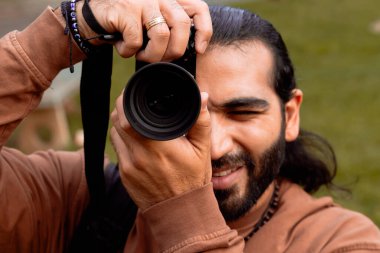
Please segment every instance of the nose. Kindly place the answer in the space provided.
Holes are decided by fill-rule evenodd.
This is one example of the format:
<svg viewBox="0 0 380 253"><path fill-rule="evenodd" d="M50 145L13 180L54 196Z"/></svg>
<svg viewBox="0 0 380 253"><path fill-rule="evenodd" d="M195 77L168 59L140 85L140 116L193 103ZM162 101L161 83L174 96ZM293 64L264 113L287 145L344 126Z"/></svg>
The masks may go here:
<svg viewBox="0 0 380 253"><path fill-rule="evenodd" d="M211 158L212 160L216 160L220 158L224 155L229 153L233 151L233 140L232 129L229 128L223 118L219 117L216 115L211 114L211 149Z"/></svg>

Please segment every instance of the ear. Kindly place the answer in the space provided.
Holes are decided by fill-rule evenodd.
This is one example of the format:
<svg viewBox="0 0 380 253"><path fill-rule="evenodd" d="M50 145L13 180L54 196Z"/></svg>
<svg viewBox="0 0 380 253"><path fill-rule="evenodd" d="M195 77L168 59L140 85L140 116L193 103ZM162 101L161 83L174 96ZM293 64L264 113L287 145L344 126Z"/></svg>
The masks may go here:
<svg viewBox="0 0 380 253"><path fill-rule="evenodd" d="M299 135L300 123L300 109L302 102L303 98L303 94L301 90L297 89L294 89L292 93L292 97L285 105L285 121L286 125L285 132L285 140L288 142L294 141L298 136Z"/></svg>

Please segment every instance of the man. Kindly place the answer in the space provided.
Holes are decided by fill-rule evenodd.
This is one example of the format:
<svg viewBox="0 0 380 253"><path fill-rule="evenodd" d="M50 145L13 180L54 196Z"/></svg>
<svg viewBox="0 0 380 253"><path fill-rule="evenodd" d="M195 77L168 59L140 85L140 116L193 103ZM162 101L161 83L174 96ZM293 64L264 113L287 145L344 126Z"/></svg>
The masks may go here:
<svg viewBox="0 0 380 253"><path fill-rule="evenodd" d="M212 43L205 53L197 56L197 81L202 92L202 108L197 122L186 136L166 142L151 141L140 136L130 127L123 113L122 102L120 97L112 116L111 138L117 154L123 184L139 208L135 223L124 248L124 252L202 252L206 251L247 252L375 252L380 250L379 230L364 216L336 207L329 198L314 200L292 181L301 184L309 191L315 190L322 184L331 184L332 177L324 165L319 166L320 161L307 159L303 147L299 147L299 112L303 93L295 87L292 67L281 39L269 24L252 14L239 9L211 7L214 35ZM1 235L0 249L6 252L59 252L65 248L87 202L87 194L81 169L83 160L81 154L68 152L41 152L28 156L3 147L1 156L2 205L5 209L0 221ZM2 146L16 122L25 116L24 112L34 108L50 79L58 69L69 65L61 58L67 55L57 22L59 16L48 12L23 32L10 34L2 40L0 54L7 64L0 68ZM99 22L109 33L130 31L123 22L115 24L115 20L125 21L121 13L131 8L103 8L95 3L91 6ZM148 61L169 60L179 55L165 38L165 45L155 45L153 40L150 48L136 56ZM191 1L179 1L181 8L194 19L195 26L198 30L205 19L200 10L195 12ZM135 53L133 44L124 48L130 36L123 36L125 41L117 43L118 52L127 57ZM198 53L203 53L202 41L209 41L201 33L197 38ZM73 63L84 58L77 47L73 49ZM47 52L38 48L54 40L56 47ZM79 16L84 38L92 33ZM163 24L150 32L151 37L168 28ZM162 1L159 8L167 20L171 17L162 6L168 2ZM107 19L103 9L115 11L107 13L120 19ZM50 56L50 65L42 61ZM48 29L48 35L37 31ZM6 108L19 106L10 112ZM176 22L167 22L171 28Z"/></svg>
<svg viewBox="0 0 380 253"><path fill-rule="evenodd" d="M197 57L197 82L203 94L202 109L197 123L186 136L167 142L159 142L146 139L137 134L125 119L121 98L119 98L112 116L114 127L111 131L112 140L117 151L123 184L140 208L135 225L128 239L127 248L143 252L165 251L198 252L202 251L253 252L380 252L380 232L374 224L362 215L346 210L334 204L330 198L313 199L307 192L314 192L322 185L330 186L336 171L334 152L324 140L317 136L300 130L300 110L303 94L296 86L293 67L280 35L268 22L253 14L243 10L226 7L210 7L214 32L206 53ZM319 157L316 150L323 154Z"/></svg>

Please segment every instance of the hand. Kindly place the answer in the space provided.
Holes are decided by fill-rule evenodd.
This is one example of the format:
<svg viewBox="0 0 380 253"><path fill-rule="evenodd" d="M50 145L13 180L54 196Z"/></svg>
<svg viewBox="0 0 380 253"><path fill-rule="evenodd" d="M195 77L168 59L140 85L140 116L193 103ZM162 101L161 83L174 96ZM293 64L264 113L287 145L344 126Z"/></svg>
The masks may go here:
<svg viewBox="0 0 380 253"><path fill-rule="evenodd" d="M122 96L117 99L116 103L116 107L112 113L111 117L113 124L111 131L111 139L118 158L120 173L123 184L132 198L139 207L144 210L154 204L189 191L203 186L211 181L210 138L211 129L210 124L210 117L207 107L207 93L202 93L202 108L197 121L187 135L170 141L156 141L145 138L133 130L125 117L123 109Z"/></svg>
<svg viewBox="0 0 380 253"><path fill-rule="evenodd" d="M212 34L212 25L208 7L206 3L200 0L111 0L91 0L89 3L93 13L100 25L111 34L117 32L122 34L123 39L114 43L119 54L124 57L130 57L136 54L136 59L147 62L168 61L181 57L185 51L188 41L192 18L196 29L195 41L197 53L204 53ZM140 51L143 41L143 33L144 25L151 20L161 16L165 17L166 22L153 26L147 33L149 41L145 49ZM80 14L79 24L83 29L84 37L91 37L86 35L91 31ZM78 12L76 13L81 14L81 8L84 2L77 2Z"/></svg>

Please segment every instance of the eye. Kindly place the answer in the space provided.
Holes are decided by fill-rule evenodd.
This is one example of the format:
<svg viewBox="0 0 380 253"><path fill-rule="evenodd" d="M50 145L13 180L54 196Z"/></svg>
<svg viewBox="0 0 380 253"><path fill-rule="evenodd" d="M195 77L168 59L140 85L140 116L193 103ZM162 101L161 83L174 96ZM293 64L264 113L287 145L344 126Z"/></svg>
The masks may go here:
<svg viewBox="0 0 380 253"><path fill-rule="evenodd" d="M250 120L256 117L261 114L261 111L253 110L231 110L233 111L228 111L228 113L227 113L231 119L241 121L245 121Z"/></svg>
<svg viewBox="0 0 380 253"><path fill-rule="evenodd" d="M229 111L228 114L231 115L256 115L261 113L260 111L246 110L236 110L232 111Z"/></svg>

